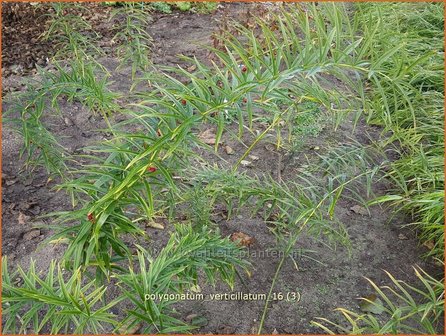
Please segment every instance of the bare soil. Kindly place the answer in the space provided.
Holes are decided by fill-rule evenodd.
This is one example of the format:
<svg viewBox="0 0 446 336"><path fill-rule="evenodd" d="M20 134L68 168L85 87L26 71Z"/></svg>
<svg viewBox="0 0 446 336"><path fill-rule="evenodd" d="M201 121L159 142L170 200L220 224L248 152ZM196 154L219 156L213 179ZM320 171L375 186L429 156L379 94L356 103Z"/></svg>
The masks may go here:
<svg viewBox="0 0 446 336"><path fill-rule="evenodd" d="M400 228L408 220L380 207L371 207L371 216L355 213L351 209L356 203L344 200L337 205L336 214L347 227L352 246L351 256L344 247L331 251L322 242L303 236L295 247L315 251L310 255L321 263L305 258L298 259L298 270L291 261L286 262L274 292L284 293L297 291L302 295L299 302L278 301L271 303L264 329L264 333L297 334L321 333L319 329L312 327L309 322L318 315L338 321L338 316L332 312L338 306L358 311L358 298L371 294L372 290L364 277L370 278L378 284L388 282L383 270L391 272L395 278L414 283L416 279L412 267L417 264L432 274L441 275L442 269L420 257L426 247L419 247L413 232ZM70 209L70 199L62 192L54 192L55 181L48 182L45 171L39 170L29 174L22 167L23 161L18 158L21 142L21 138L4 125L2 135L2 255L8 256L11 265L21 265L26 268L31 258L36 260L38 270L46 270L51 260L60 257L64 247L55 245L41 247L39 243L51 234L48 229L33 229L36 223L50 223L38 216L54 211ZM155 14L148 30L155 43L152 57L155 64L182 64L177 56L181 54L206 60L208 52L196 45L211 44L211 34L219 28L219 20L226 16L242 18L253 4L223 4L215 14L176 13L170 14ZM319 136L307 139L301 150L293 155L284 169L277 166L279 153L262 143L255 148L252 154L261 158L249 168L240 168L252 174L270 174L276 178L280 169L283 181L292 181L305 167L306 157L314 157L316 151L327 152L331 145L344 143L350 138L365 144L378 137L380 130L361 122L354 132L351 122L346 122L335 132L328 124ZM230 334L256 334L264 301L209 301L188 301L178 304L179 316L186 320L195 314L208 320L196 333ZM34 23L32 15L4 19L3 60L3 88L5 93L22 89L22 81L35 75L28 59L19 45L28 45L32 53L37 50L45 60L53 51L40 42L26 43L41 34L41 29L32 29ZM80 105L68 103L62 106L63 117L54 120L51 129L71 153L78 153L102 137L96 130L104 126L103 120L94 116ZM275 240L260 216L252 218L242 211L235 219L227 221L223 216L216 222L224 236L240 231L256 239L250 251L263 252L275 246ZM264 294L268 292L279 257L251 257L252 277L244 277L245 285L239 281L234 291ZM226 135L223 142L234 149L236 155L227 155L222 146L219 153L227 162L219 162L213 154L206 154L209 160L230 167L244 151L243 145ZM125 69L113 75L113 90L126 93L131 83L130 70ZM168 223L165 231L147 228L155 247L163 247L173 227ZM229 288L219 285L215 289L205 285L201 287L203 294L231 292ZM32 35L20 40L12 38L14 30L11 24ZM118 62L111 55L100 61L112 71ZM376 184L374 192L380 194L389 186ZM116 293L111 285L108 296L112 296ZM101 20L102 29L106 30L106 25ZM26 69L20 73L17 68ZM3 111L9 107L3 104ZM249 143L249 136L243 140ZM408 239L401 239L400 233Z"/></svg>

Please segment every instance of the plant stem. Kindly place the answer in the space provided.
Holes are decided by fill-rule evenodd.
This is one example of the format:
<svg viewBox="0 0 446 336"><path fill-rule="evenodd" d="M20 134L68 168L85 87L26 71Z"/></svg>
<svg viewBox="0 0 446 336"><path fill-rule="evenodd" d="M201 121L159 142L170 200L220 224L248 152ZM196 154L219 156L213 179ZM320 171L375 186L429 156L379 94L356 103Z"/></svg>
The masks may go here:
<svg viewBox="0 0 446 336"><path fill-rule="evenodd" d="M260 335L261 332L263 327L264 322L266 317L268 306L272 293L273 290L275 286L276 280L277 280L282 267L286 258L286 254L284 254L279 263L273 278L270 289L268 293L266 301L262 315L259 327L257 334Z"/></svg>

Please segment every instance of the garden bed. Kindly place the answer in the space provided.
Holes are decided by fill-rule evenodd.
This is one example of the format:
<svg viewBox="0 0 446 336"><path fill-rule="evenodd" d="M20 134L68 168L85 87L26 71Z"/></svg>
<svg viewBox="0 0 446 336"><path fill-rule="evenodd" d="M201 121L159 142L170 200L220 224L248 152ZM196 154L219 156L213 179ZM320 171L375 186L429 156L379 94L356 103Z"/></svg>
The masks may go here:
<svg viewBox="0 0 446 336"><path fill-rule="evenodd" d="M333 310L341 306L360 313L358 298L369 296L375 292L365 276L381 286L390 281L384 270L409 283L418 282L413 268L416 264L433 276L441 277L443 270L434 260L421 257L430 247L420 246L414 232L403 225L412 220L386 206L373 205L368 207L352 193L340 198L332 210L335 215L333 227L336 244L304 231L295 245L295 263L287 257L273 290L276 299L269 303L262 333L297 334L321 333L321 329L309 323L319 317L340 321L339 314ZM319 160L328 157L341 146L367 149L380 139L382 127L369 125L363 117L348 116L336 127L325 108L307 103L304 117L281 123L267 131L273 121L267 110L255 106L253 124L238 138L239 125L236 119L227 123L216 152L212 150L216 141L217 124L205 121L192 128L191 132L208 142L211 148L191 146L200 159L191 160L190 171L205 171L217 167L227 173L240 162L237 172L248 178L268 176L282 185L291 186L310 174L320 178L321 187L331 188ZM228 207L222 200L218 200L210 211L209 220L224 238L242 233L248 244L249 273L240 271L233 290L219 281L215 288L204 282L204 274L199 275L199 288L193 292L205 294L206 300L180 301L174 305L178 319L197 326L192 333L233 334L257 334L266 300L255 300L254 294L268 295L281 255L277 251L277 236L270 232L274 222L285 219L279 217L265 222L264 213L270 204L252 214L251 200L228 218ZM71 200L65 191L55 189L61 180L57 177L50 178L43 166L30 172L23 169L24 160L18 156L24 139L5 124L2 130L2 250L12 270L18 265L27 270L31 259L36 260L36 271L45 273L51 261L61 259L66 248L63 244L39 244L55 233L47 227L53 223L53 218L40 217L52 212L71 211ZM235 4L223 3L215 12L204 14L177 11L170 14L154 13L147 30L153 40L150 57L156 70L161 66L183 66L194 72L194 65L180 58L179 54L196 58L204 64L212 64L211 53L200 45L213 46L213 33L218 33L227 17L242 20L274 9L275 5ZM80 101L70 102L60 98L60 114L42 118L68 155L93 154L88 147L102 140L112 138L105 119L99 114L94 114ZM108 51L98 61L111 73L109 90L121 95L118 106L139 102L138 97L128 92L134 82L130 65L115 71L119 62L108 32L97 42ZM157 255L175 231L174 224L186 225L199 210L179 207L175 218L168 219L167 213L156 220L165 228L142 227L150 239L124 237L134 253L137 243ZM26 56L11 60L20 44L8 44L7 37L3 42L3 52L8 61L4 61L3 95L24 91L23 81L39 78ZM211 293L251 292L254 299L218 300L210 298ZM372 183L371 191L374 196L384 196L393 184L388 178ZM113 31L111 27L95 16L86 18L99 33ZM334 77L326 76L324 85L335 91L345 92L344 84ZM106 299L112 300L121 294L113 278L107 285ZM52 59L51 51L37 43L30 46L30 52L44 53L40 59ZM294 145L286 146L289 122L301 123L293 132ZM33 32L34 21L23 17L18 19L22 30ZM112 308L112 312L123 319L128 302L123 302ZM149 82L139 82L135 90L146 93L152 89ZM365 181L354 186L362 198L367 199ZM266 134L245 158L241 157L262 132ZM127 114L110 117L111 122L130 120ZM108 7L97 12L100 18L110 15ZM72 167L80 167L90 161L76 161ZM7 111L13 103L3 102L3 111ZM285 299L293 293L298 293L299 299ZM114 328L105 324L105 331L110 334ZM278 147L279 135L283 138L283 145ZM197 196L197 203L209 201ZM235 197L234 208L240 202ZM128 130L138 131L130 125ZM385 317L376 314L378 320Z"/></svg>

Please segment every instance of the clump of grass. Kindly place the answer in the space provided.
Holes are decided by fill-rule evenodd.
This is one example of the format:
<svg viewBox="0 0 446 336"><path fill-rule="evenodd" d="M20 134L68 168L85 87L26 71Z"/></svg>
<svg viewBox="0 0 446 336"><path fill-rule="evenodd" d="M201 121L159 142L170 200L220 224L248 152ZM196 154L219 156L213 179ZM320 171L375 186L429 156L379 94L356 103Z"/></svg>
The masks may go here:
<svg viewBox="0 0 446 336"><path fill-rule="evenodd" d="M362 4L357 6L359 11L358 18L366 25L372 21L379 21L379 35L373 35L375 46L370 53L370 88L369 99L364 102L369 122L383 126L383 133L391 135L382 139L383 146L390 145L397 159L391 164L386 175L393 180L395 188L385 196L378 199L374 203L389 203L398 210L411 214L414 219L413 226L419 234L420 240L431 248L426 255L442 258L444 253L444 130L444 92L443 13L442 4L430 3L428 4ZM365 38L372 33L368 30L364 30Z"/></svg>
<svg viewBox="0 0 446 336"><path fill-rule="evenodd" d="M410 224L417 232L420 239L429 249L427 255L442 259L444 254L444 133L443 129L444 95L443 43L443 6L434 3L424 4L358 4L357 22L364 22L364 37L373 42L374 47L367 52L370 65L363 69L370 81L362 97L369 122L384 127L383 135L379 142L375 143L382 158L386 158L386 153L392 153L395 159L383 162L380 176L393 183L393 189L388 191L386 195L373 199L368 205L386 203L412 216L414 222ZM370 313L358 313L339 307L347 325L320 318L312 323L330 334L339 333L352 334L425 333L434 334L438 332L444 312L444 283L419 268L414 269L422 287L415 287L395 278L387 272L393 286L379 286L367 278L381 300L363 299L367 304L384 315L381 319ZM336 153L334 160L325 160L333 170L346 169L348 165L352 167L365 167L374 163L371 159L353 152Z"/></svg>
<svg viewBox="0 0 446 336"><path fill-rule="evenodd" d="M108 83L109 74L96 58L103 53L94 45L94 39L84 32L92 27L80 16L73 14L73 10L80 11L84 8L78 4L54 3L53 8L54 12L49 15L50 26L42 38L51 40L58 46L58 52L54 57L54 70L39 68L37 79L27 84L26 92L8 98L11 102L12 106L6 113L5 121L12 124L15 130L21 134L24 140L20 155L25 157L27 167L32 169L38 166L44 166L51 176L57 176L68 179L66 162L69 156L58 140L50 131L46 119L54 112L59 112L59 99L65 99L69 102L77 101L81 103L94 113L100 113L110 127L109 116L120 109L117 103L119 96L108 88ZM68 61L70 66L63 65Z"/></svg>
<svg viewBox="0 0 446 336"><path fill-rule="evenodd" d="M149 4L153 9L162 13L166 13L167 14L172 13L172 7L169 3L165 2L153 2Z"/></svg>
<svg viewBox="0 0 446 336"><path fill-rule="evenodd" d="M200 13L206 14L214 12L216 10L217 10L219 3L217 2L210 2L202 1L204 2L199 1L201 2L193 2L193 11Z"/></svg>
<svg viewBox="0 0 446 336"><path fill-rule="evenodd" d="M25 157L25 167L31 171L38 167L42 166L46 168L47 172L50 177L58 176L65 177L67 169L67 153L42 120L42 117L48 104L44 91L38 90L35 85L30 83L27 86L25 91L16 96L7 98L11 105L4 114L3 122L11 126L13 130L20 134L23 138L23 145L19 153L20 158Z"/></svg>
<svg viewBox="0 0 446 336"><path fill-rule="evenodd" d="M170 158L165 153L174 148L167 143L173 134L166 133L163 137L159 138L156 133L152 136L142 133L116 133L116 138L96 148L91 148L93 155L83 156L93 162L74 172L77 178L60 185L72 195L73 201L82 201L82 210L55 214L59 219L55 234L50 240L68 240L69 246L65 253L65 260L72 262L74 267L94 265L107 274L116 266L116 262L131 255L129 248L122 238L126 234L145 236L142 227L164 214L165 206L160 195L162 188L169 187L169 193L175 194L176 186L172 178L172 166L176 157L174 152ZM66 227L59 225L74 221L81 222L77 225Z"/></svg>
<svg viewBox="0 0 446 336"><path fill-rule="evenodd" d="M72 159L50 130L47 119L51 115L59 117L59 103L61 99L71 102L75 101L81 103L94 113L98 113L103 116L111 129L108 116L121 109L117 103L118 95L109 90L107 78L97 79L94 66L83 64L73 63L72 67L68 69L56 64L56 73L39 68L38 79L28 83L25 91L6 98L12 104L5 113L4 121L12 126L23 138L23 145L19 155L25 157L25 166L31 170L39 166L45 167L49 175L67 179L68 170L66 162Z"/></svg>
<svg viewBox="0 0 446 336"><path fill-rule="evenodd" d="M134 80L137 70L147 71L151 64L150 57L150 51L152 43L152 38L147 32L148 25L151 18L148 10L138 3L124 3L122 7L113 11L110 19L116 22L114 27L117 31L112 40L118 42L117 54L120 59L120 64L117 70L130 63L132 68L131 73Z"/></svg>
<svg viewBox="0 0 446 336"><path fill-rule="evenodd" d="M267 118L273 122L259 140L271 129L276 129L279 147L282 142L279 124L285 120L291 120L299 110L299 104L315 103L326 110L328 115L333 115L339 125L343 115L354 108L357 98L351 99L354 93L347 90L327 89L327 74L346 81L348 70L355 71L356 57L351 46L343 41L336 45L334 41L337 32L341 36L347 35L344 26L335 21L323 31L324 37L315 37L311 27L323 19L332 9L341 16L343 12L335 6L327 6L323 15L314 7L311 12L317 17L311 25L307 16L295 8L283 9L277 16L276 21L280 28L271 28L268 22L258 19L256 25L261 32L258 37L251 30L236 24L238 36L227 36L225 50L210 48L216 60L210 67L195 59L186 58L191 64L187 69L181 68L163 67L162 70L172 72L184 80L166 75L159 78L150 73L143 78L154 86L156 94L164 97L163 108L168 109L167 100L172 105L171 110L176 109L188 114L199 112L205 121L212 120L217 126L215 149L217 149L227 122L237 121L239 127L238 134L239 140L246 131L253 132L254 111L261 109L268 112ZM356 40L356 36L350 37L354 46L361 40ZM349 83L356 81L349 78Z"/></svg>
<svg viewBox="0 0 446 336"><path fill-rule="evenodd" d="M49 18L49 28L42 37L45 40L50 40L56 44L58 52L53 58L57 61L62 61L67 59L76 60L79 64L94 63L100 66L96 61L97 57L104 54L95 44L95 40L98 36L91 28L91 27L83 17L76 14L75 12L83 12L85 9L82 5L74 3L52 3L53 13L48 14ZM88 31L90 35L86 34Z"/></svg>
<svg viewBox="0 0 446 336"><path fill-rule="evenodd" d="M259 176L251 177L246 174L232 171L226 171L217 167L196 169L190 171L186 180L195 187L201 186L208 197L208 205L212 207L218 204L225 204L227 212L227 219L233 218L241 208L248 208L253 216L261 212L265 221L270 221L275 216L284 221L277 220L273 223L275 228L278 241L287 241L286 236L291 228L290 226L293 219L310 208L314 207L324 192L323 187L316 182L317 178L310 174L287 183L282 183L269 176ZM329 226L328 223L323 224L324 216L329 210L322 206L319 213L317 212L318 221L313 222L315 230L318 225ZM328 237L338 229L338 234L344 231L342 225L337 228L333 224L331 230L327 230L324 234ZM322 236L316 233L315 237ZM189 198L184 198L187 203ZM283 236L279 237L282 232Z"/></svg>

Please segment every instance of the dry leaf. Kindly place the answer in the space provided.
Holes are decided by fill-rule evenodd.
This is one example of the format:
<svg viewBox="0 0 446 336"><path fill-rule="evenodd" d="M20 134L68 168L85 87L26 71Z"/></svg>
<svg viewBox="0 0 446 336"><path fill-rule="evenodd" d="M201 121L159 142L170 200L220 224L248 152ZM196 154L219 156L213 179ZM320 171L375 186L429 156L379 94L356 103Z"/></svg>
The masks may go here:
<svg viewBox="0 0 446 336"><path fill-rule="evenodd" d="M251 165L251 162L250 161L242 160L240 162L241 165L247 167Z"/></svg>
<svg viewBox="0 0 446 336"><path fill-rule="evenodd" d="M409 238L403 234L400 233L398 236L399 239L402 240L406 240Z"/></svg>
<svg viewBox="0 0 446 336"><path fill-rule="evenodd" d="M16 183L18 181L15 179L11 180L6 181L6 185L9 186L10 186Z"/></svg>
<svg viewBox="0 0 446 336"><path fill-rule="evenodd" d="M185 317L185 320L190 323L193 319L198 317L199 315L195 313L192 313Z"/></svg>
<svg viewBox="0 0 446 336"><path fill-rule="evenodd" d="M266 150L270 151L275 152L277 148L275 145L271 144L267 144L264 146Z"/></svg>
<svg viewBox="0 0 446 336"><path fill-rule="evenodd" d="M64 121L65 125L69 127L73 126L74 124L74 123L70 118L66 117L65 116Z"/></svg>
<svg viewBox="0 0 446 336"><path fill-rule="evenodd" d="M214 145L216 141L216 137L215 133L213 129L207 129L198 136L200 140L209 145Z"/></svg>
<svg viewBox="0 0 446 336"><path fill-rule="evenodd" d="M162 224L154 222L155 221L150 221L152 222L148 222L147 221L146 226L151 227L157 229L159 229L164 230L164 226Z"/></svg>
<svg viewBox="0 0 446 336"><path fill-rule="evenodd" d="M19 211L18 220L18 224L22 225L26 224L26 223L29 219L30 217L25 215L24 213L20 212Z"/></svg>
<svg viewBox="0 0 446 336"><path fill-rule="evenodd" d="M352 207L349 209L355 213L360 214L366 216L369 214L367 210L366 208L365 210L365 208L358 205L356 205Z"/></svg>
<svg viewBox="0 0 446 336"><path fill-rule="evenodd" d="M434 242L429 240L429 241L424 242L423 245L429 249L430 250L432 250L435 246Z"/></svg>
<svg viewBox="0 0 446 336"><path fill-rule="evenodd" d="M253 244L254 240L254 238L244 233L240 232L236 232L231 235L230 239L241 246L249 246Z"/></svg>
<svg viewBox="0 0 446 336"><path fill-rule="evenodd" d="M197 284L198 285L193 285L190 287L190 291L196 293L201 293L201 289L199 285Z"/></svg>
<svg viewBox="0 0 446 336"><path fill-rule="evenodd" d="M121 334L135 334L141 329L142 325L141 323L136 323L134 326L129 328L129 324L123 326L118 329L118 333Z"/></svg>
<svg viewBox="0 0 446 336"><path fill-rule="evenodd" d="M235 333L235 329L233 327L229 326L224 326L222 325L217 328L217 333L220 334L226 335L233 334Z"/></svg>
<svg viewBox="0 0 446 336"><path fill-rule="evenodd" d="M251 159L251 160L256 161L260 159L258 156L252 155L247 156Z"/></svg>
<svg viewBox="0 0 446 336"><path fill-rule="evenodd" d="M196 70L197 66L196 68L196 65L192 65L188 67L187 70L188 72L192 72L192 71Z"/></svg>

